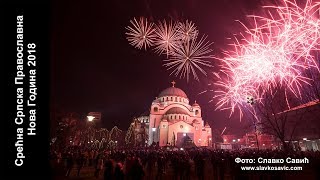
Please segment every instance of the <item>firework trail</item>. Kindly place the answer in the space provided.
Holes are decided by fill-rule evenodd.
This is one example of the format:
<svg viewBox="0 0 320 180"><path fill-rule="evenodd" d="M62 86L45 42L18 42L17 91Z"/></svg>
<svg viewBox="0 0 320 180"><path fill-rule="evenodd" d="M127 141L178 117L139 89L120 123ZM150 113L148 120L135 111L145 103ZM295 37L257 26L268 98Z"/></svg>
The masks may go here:
<svg viewBox="0 0 320 180"><path fill-rule="evenodd" d="M226 58L218 58L222 63L220 71L216 76L218 80L215 84L219 90L215 91L216 95L213 97L217 99L217 109L223 110L230 109L232 114L236 108L240 110L240 115L245 110L249 109L250 113L255 114L253 107L251 102L260 103L265 93L272 93L272 88L278 85L285 88L286 92L290 92L297 97L301 98L302 94L301 90L302 86L309 84L310 80L304 74L305 69L315 68L319 73L319 67L312 52L319 50L320 34L320 21L316 14L319 9L319 3L314 3L310 0L308 0L304 8L301 8L294 2L283 0L283 6L266 6L268 16L249 16L254 22L254 28L250 29L241 23L246 30L244 34L240 33L240 37L234 36L233 50L224 52Z"/></svg>
<svg viewBox="0 0 320 180"><path fill-rule="evenodd" d="M154 24L152 23L148 23L147 19L145 18L140 18L140 20L138 22L134 17L134 20L130 20L131 26L126 27L126 29L130 32L126 32L127 38L127 39L131 45L139 49L141 49L144 47L145 50L149 47L153 46L153 44L155 40L156 37L154 33L155 29L153 28Z"/></svg>
<svg viewBox="0 0 320 180"><path fill-rule="evenodd" d="M211 57L212 56L208 55L213 50L209 48L212 43L211 44L208 40L207 42L205 36L204 36L198 41L197 41L193 39L190 41L183 43L178 47L174 49L172 53L171 51L169 58L163 61L167 62L163 65L169 70L173 69L173 70L170 75L172 74L185 78L186 76L187 81L189 81L189 77L192 72L193 78L199 81L199 79L196 70L197 70L206 75L206 73L202 67L201 66L211 67L210 61L204 60Z"/></svg>
<svg viewBox="0 0 320 180"><path fill-rule="evenodd" d="M226 129L226 128L225 126L221 134L220 135L222 136Z"/></svg>
<svg viewBox="0 0 320 180"><path fill-rule="evenodd" d="M165 53L167 56L176 48L181 44L181 42L178 35L177 29L177 25L171 21L168 23L164 20L162 23L161 21L157 24L156 25L156 29L155 33L157 36L154 44L156 53L161 54Z"/></svg>

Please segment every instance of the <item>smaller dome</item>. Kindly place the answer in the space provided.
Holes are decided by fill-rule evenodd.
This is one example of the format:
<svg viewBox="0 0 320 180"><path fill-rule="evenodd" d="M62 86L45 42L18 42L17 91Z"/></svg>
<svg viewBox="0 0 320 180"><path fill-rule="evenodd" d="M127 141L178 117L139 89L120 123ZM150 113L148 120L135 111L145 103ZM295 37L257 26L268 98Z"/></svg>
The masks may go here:
<svg viewBox="0 0 320 180"><path fill-rule="evenodd" d="M185 110L181 108L177 107L174 107L170 109L164 114L182 114L189 115L189 113Z"/></svg>
<svg viewBox="0 0 320 180"><path fill-rule="evenodd" d="M191 106L196 106L200 107L200 105L195 101L193 105Z"/></svg>

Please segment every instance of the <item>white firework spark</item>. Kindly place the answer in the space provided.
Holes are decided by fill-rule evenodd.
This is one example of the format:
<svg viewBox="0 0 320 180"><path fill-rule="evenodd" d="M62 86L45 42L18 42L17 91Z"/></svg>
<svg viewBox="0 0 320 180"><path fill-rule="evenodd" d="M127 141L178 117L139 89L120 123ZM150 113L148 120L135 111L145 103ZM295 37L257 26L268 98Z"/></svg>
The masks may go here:
<svg viewBox="0 0 320 180"><path fill-rule="evenodd" d="M156 36L157 34L156 40L154 45L156 46L155 49L156 53L161 54L162 54L165 52L168 58L169 53L174 49L178 47L181 42L178 36L176 23L173 23L171 20L168 24L165 20L163 22L159 21L159 22L156 26L156 32L155 30Z"/></svg>
<svg viewBox="0 0 320 180"><path fill-rule="evenodd" d="M181 44L177 49L176 47L172 53L171 51L169 58L163 61L167 61L168 62L163 65L169 69L167 70L174 69L171 73L170 75L175 74L177 77L180 73L180 77L187 78L187 81L189 81L189 76L191 72L194 78L195 79L199 81L199 79L196 70L197 70L206 75L206 72L200 67L203 66L212 67L209 61L205 60L206 59L212 57L208 54L213 51L210 48L211 42L207 41L205 36L204 36L197 42L196 39L192 39L189 43L189 41Z"/></svg>
<svg viewBox="0 0 320 180"><path fill-rule="evenodd" d="M126 29L130 32L126 32L127 38L127 39L131 45L139 49L141 49L144 47L145 51L147 47L151 47L155 41L155 39L156 35L154 33L155 29L153 28L154 24L152 22L150 23L149 24L146 18L140 18L139 23L134 17L134 20L130 20L131 25L132 23L132 28L131 26L127 26Z"/></svg>
<svg viewBox="0 0 320 180"><path fill-rule="evenodd" d="M191 21L186 20L185 22L180 22L178 23L178 27L177 31L181 40L185 42L196 39L199 33L199 32L196 27L194 23Z"/></svg>

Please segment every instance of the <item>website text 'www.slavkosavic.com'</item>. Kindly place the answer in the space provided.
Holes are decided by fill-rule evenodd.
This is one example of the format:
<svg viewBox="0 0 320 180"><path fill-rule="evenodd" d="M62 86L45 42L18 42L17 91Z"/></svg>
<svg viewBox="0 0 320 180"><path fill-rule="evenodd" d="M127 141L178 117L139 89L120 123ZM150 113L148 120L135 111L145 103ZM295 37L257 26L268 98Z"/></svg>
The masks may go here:
<svg viewBox="0 0 320 180"><path fill-rule="evenodd" d="M286 166L289 165L306 164L310 163L308 158L298 159L291 158L289 157L285 159L267 159L260 157L256 159L255 158L251 159L247 159L235 158L235 162L239 164L245 164L250 166L240 166L241 170L248 171L274 171L272 170L279 171L299 171L303 170L303 166ZM270 164L274 164L275 165L270 165ZM252 164L251 166L248 164ZM258 163L259 165L255 164ZM265 165L260 165L263 164Z"/></svg>

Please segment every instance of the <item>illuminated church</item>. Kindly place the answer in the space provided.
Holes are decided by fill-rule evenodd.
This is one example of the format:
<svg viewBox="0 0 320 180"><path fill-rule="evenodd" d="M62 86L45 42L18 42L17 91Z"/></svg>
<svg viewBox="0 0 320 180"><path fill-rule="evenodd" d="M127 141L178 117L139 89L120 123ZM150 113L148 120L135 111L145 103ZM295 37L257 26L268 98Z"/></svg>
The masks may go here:
<svg viewBox="0 0 320 180"><path fill-rule="evenodd" d="M162 91L156 99L152 103L150 110L150 114L142 116L138 118L139 122L144 124L145 130L148 136L148 140L145 141L150 145L153 143L157 143L161 146L173 145L174 146L183 146L186 141L190 142L197 146L211 146L212 142L211 133L211 128L208 124L204 125L204 121L201 116L201 109L200 105L195 102L193 105L189 105L189 100L185 92L179 88L175 87L175 82L172 82L172 86Z"/></svg>

